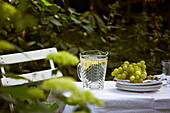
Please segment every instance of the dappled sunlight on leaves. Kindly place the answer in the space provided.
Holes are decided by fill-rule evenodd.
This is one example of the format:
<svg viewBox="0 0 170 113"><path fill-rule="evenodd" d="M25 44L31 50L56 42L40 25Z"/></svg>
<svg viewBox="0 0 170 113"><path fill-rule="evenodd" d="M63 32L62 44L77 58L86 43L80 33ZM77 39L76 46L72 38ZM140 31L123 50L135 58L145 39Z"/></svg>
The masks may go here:
<svg viewBox="0 0 170 113"><path fill-rule="evenodd" d="M68 103L69 104L74 105L79 104L80 106L84 106L90 104L95 104L100 106L104 106L104 103L100 100L95 97L91 92L87 91L82 91L78 90L78 91L73 92L71 96L69 97L67 101Z"/></svg>
<svg viewBox="0 0 170 113"><path fill-rule="evenodd" d="M66 51L60 51L56 53L51 53L46 57L47 61L48 59L52 59L53 61L59 65L63 66L70 65L74 66L78 64L79 62L79 60L77 56L75 56L72 54Z"/></svg>
<svg viewBox="0 0 170 113"><path fill-rule="evenodd" d="M60 78L54 78L44 81L42 85L41 86L43 89L48 90L53 89L55 91L62 92L60 93L67 91L73 91L78 90L78 89L74 83L72 82L75 80L69 77L62 77Z"/></svg>

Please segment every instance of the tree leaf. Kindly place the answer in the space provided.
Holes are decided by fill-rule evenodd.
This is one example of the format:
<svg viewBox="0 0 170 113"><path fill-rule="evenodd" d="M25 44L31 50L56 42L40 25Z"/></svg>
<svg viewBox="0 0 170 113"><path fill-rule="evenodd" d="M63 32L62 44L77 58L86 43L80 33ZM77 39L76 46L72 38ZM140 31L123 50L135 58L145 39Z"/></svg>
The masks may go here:
<svg viewBox="0 0 170 113"><path fill-rule="evenodd" d="M10 43L4 40L0 40L0 50L13 50L14 48L13 44Z"/></svg>
<svg viewBox="0 0 170 113"><path fill-rule="evenodd" d="M27 90L28 94L29 94L33 97L37 99L44 99L45 97L44 91L41 89L35 87L31 87Z"/></svg>
<svg viewBox="0 0 170 113"><path fill-rule="evenodd" d="M45 6L52 6L52 4L45 0L41 0Z"/></svg>
<svg viewBox="0 0 170 113"><path fill-rule="evenodd" d="M82 22L74 17L71 17L71 21L72 19L75 23L80 24Z"/></svg>
<svg viewBox="0 0 170 113"><path fill-rule="evenodd" d="M27 45L28 46L30 47L31 46L37 43L36 41L30 41L32 42L28 42Z"/></svg>
<svg viewBox="0 0 170 113"><path fill-rule="evenodd" d="M27 91L31 89L25 86L9 86L7 87L1 87L0 90L3 94L10 95L15 98L24 99L24 100L27 99L33 99L38 98L34 96L29 93L29 92Z"/></svg>
<svg viewBox="0 0 170 113"><path fill-rule="evenodd" d="M54 112L59 106L56 104L56 102L45 101L43 102L42 103L47 106L50 110Z"/></svg>
<svg viewBox="0 0 170 113"><path fill-rule="evenodd" d="M93 32L94 31L92 27L89 25L84 26L86 25L81 26L89 33Z"/></svg>
<svg viewBox="0 0 170 113"><path fill-rule="evenodd" d="M70 48L68 51L73 54L75 55L78 54L78 48Z"/></svg>
<svg viewBox="0 0 170 113"><path fill-rule="evenodd" d="M50 22L57 26L62 26L62 25L57 19L53 18L49 20L51 21Z"/></svg>

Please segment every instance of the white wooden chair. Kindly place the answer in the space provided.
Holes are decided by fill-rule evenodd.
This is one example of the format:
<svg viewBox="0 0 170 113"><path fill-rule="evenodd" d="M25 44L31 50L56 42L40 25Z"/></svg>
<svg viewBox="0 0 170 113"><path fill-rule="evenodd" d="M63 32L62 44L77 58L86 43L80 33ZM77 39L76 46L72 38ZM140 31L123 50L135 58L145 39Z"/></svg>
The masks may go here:
<svg viewBox="0 0 170 113"><path fill-rule="evenodd" d="M9 64L7 65L13 64L26 62L40 60L45 59L47 55L53 52L57 52L57 49L55 48L46 48L48 49L44 49L31 51L20 53L9 54L5 55L1 55L0 58L0 64ZM52 78L57 77L63 76L62 75L62 74L59 70L54 76L51 71L56 69L52 60L49 60L50 65L51 69L44 70L35 72L32 72L25 74L18 75L21 76L34 82ZM1 78L1 82L3 86L7 86L20 85L26 83L30 82L29 81L24 79L17 79L9 78L4 76ZM2 65L1 67L1 70L2 74L5 74L5 69Z"/></svg>

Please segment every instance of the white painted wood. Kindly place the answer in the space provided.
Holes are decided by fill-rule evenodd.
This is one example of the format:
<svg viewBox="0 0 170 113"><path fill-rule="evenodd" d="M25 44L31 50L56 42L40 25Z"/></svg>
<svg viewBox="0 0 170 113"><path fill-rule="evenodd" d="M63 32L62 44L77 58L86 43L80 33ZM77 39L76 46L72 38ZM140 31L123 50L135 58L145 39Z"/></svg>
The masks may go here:
<svg viewBox="0 0 170 113"><path fill-rule="evenodd" d="M1 55L0 58L0 64L10 64L8 65L12 64L24 62L33 61L38 60L45 59L47 55L53 52L57 52L57 49L55 48L47 48L49 49L45 49L30 51L21 53L17 53L5 55ZM38 72L34 72L25 74L18 75L24 77L28 79L33 82L41 81L44 80L56 77L58 77L62 76L62 74L59 70L56 75L52 75L52 70L54 70L56 69L53 61L51 60L49 60L49 64L50 62L51 69L39 71ZM2 79L1 77L1 81L2 85L6 86L19 85L30 82L28 80L20 79L16 79L8 78L4 76L3 77ZM5 71L4 67L1 67L1 71L4 75L5 73Z"/></svg>
<svg viewBox="0 0 170 113"><path fill-rule="evenodd" d="M62 75L63 74L59 71L56 73L58 74L52 75L52 69L48 70L47 70L36 72L26 74L18 75L28 79L33 82L41 81L44 80L57 77L61 77ZM0 79L2 80L1 81L3 85L4 86L8 86L19 85L30 82L28 80L20 79L15 79L4 77Z"/></svg>
<svg viewBox="0 0 170 113"><path fill-rule="evenodd" d="M49 60L49 61L51 68L51 69L55 69L55 66L53 61L51 60Z"/></svg>
<svg viewBox="0 0 170 113"><path fill-rule="evenodd" d="M5 74L5 70L4 67L1 67L1 71L4 75Z"/></svg>
<svg viewBox="0 0 170 113"><path fill-rule="evenodd" d="M49 49L45 49L30 51L21 53L17 53L5 55L0 56L0 64L13 64L17 63L30 61L37 60L45 59L48 54L53 52L57 52L57 49L55 48L47 48Z"/></svg>

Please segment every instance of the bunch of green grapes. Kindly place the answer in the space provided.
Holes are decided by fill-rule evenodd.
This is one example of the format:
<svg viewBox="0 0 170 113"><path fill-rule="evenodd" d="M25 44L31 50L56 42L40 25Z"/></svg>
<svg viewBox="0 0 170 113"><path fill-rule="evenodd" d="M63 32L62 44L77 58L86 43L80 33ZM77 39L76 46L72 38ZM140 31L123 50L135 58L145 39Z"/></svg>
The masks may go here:
<svg viewBox="0 0 170 113"><path fill-rule="evenodd" d="M145 61L141 60L143 61L141 61L137 63L130 63L127 61L126 61L119 67L114 69L114 70L111 74L111 75L116 77L118 79L126 80L130 80L130 82L135 83L143 83L143 80L146 79L147 75Z"/></svg>

